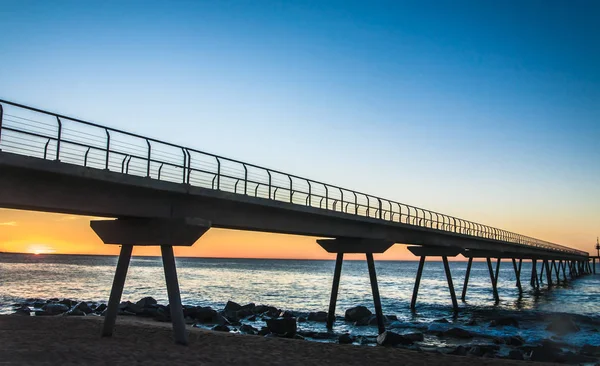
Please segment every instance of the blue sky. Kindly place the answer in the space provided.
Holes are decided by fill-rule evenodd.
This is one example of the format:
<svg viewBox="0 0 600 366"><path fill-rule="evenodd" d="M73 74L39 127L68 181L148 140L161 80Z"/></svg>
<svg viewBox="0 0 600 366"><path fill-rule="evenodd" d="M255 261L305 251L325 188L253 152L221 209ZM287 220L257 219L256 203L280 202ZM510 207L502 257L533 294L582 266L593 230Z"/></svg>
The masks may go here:
<svg viewBox="0 0 600 366"><path fill-rule="evenodd" d="M560 242L582 245L600 232L600 31L600 3L593 1L364 1L297 1L49 2L3 1L0 18L0 97L267 166Z"/></svg>

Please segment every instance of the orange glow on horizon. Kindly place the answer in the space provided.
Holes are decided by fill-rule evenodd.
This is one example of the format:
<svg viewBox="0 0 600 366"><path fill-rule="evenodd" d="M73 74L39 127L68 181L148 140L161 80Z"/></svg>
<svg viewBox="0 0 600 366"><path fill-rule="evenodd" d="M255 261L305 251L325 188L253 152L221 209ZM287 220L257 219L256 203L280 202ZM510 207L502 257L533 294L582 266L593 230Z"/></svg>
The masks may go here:
<svg viewBox="0 0 600 366"><path fill-rule="evenodd" d="M13 252L37 254L75 254L118 255L120 246L103 244L89 226L90 217L4 209L0 209L0 252ZM218 229L210 229L193 247L175 247L176 256L195 257L240 258L305 259L335 259L335 254L326 253L316 242L318 238L277 234ZM556 242L576 242L568 245L583 250L589 249L582 245L576 245L577 242L585 242L587 237L574 235L570 233L560 233L554 228L545 227L540 233L553 234ZM403 245L396 245L383 254L375 255L377 260L417 260ZM160 256L160 247L134 247L134 255L147 256ZM364 260L364 254L345 255L348 260ZM464 260L461 255L455 260ZM546 235L538 235L542 238Z"/></svg>

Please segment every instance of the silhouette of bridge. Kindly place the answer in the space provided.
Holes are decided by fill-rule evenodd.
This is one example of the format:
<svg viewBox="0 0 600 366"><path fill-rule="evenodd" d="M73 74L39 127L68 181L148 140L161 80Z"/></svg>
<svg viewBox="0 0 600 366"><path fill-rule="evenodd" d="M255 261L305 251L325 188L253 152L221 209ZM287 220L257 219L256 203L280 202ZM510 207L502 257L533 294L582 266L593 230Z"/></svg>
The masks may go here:
<svg viewBox="0 0 600 366"><path fill-rule="evenodd" d="M422 273L426 256L442 256L454 310L458 307L447 258L461 254L469 259L461 298L464 302L473 258L487 259L494 299L499 300L496 286L501 259L512 259L518 291L523 291L520 281L522 260L532 260L530 284L535 291L539 290L545 269L548 286L553 286L552 274L560 281L560 271L567 282L567 268L571 278L593 271L586 252L464 219L256 165L8 101L0 100L0 207L106 217L118 219L91 221L92 228L106 244L122 245L103 333L110 336L113 328L133 245L161 245L176 341L186 344L186 337L172 246L193 245L210 227L312 236L322 238L317 241L328 252L337 253L329 312L328 326L332 327L344 253L364 253L367 259L379 331L385 330L378 290L373 253L382 253L395 244L407 244L412 253L420 257L411 306L415 308ZM494 272L492 257L498 261Z"/></svg>

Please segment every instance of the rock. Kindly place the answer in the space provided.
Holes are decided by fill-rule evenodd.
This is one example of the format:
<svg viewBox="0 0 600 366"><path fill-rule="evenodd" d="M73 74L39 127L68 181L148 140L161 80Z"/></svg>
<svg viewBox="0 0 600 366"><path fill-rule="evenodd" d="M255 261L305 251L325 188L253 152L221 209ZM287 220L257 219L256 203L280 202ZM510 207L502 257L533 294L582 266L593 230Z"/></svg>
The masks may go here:
<svg viewBox="0 0 600 366"><path fill-rule="evenodd" d="M263 305L258 305L253 308L254 315L255 314L267 314L265 315L270 316L274 317L279 314L279 310L276 308L271 306ZM275 315L273 316L273 314L277 314Z"/></svg>
<svg viewBox="0 0 600 366"><path fill-rule="evenodd" d="M241 328L239 329L241 333L253 335L257 335L259 331L258 329L253 327L245 324L239 327Z"/></svg>
<svg viewBox="0 0 600 366"><path fill-rule="evenodd" d="M230 328L228 326L224 325L216 325L211 329L214 331L229 332L230 330Z"/></svg>
<svg viewBox="0 0 600 366"><path fill-rule="evenodd" d="M386 315L385 317L390 321L398 321L398 317L395 315Z"/></svg>
<svg viewBox="0 0 600 366"><path fill-rule="evenodd" d="M22 307L17 308L13 314L13 315L30 316L31 314L31 310L30 308L26 306L22 306Z"/></svg>
<svg viewBox="0 0 600 366"><path fill-rule="evenodd" d="M256 321L257 319L256 315L253 315L249 317L248 316L247 321Z"/></svg>
<svg viewBox="0 0 600 366"><path fill-rule="evenodd" d="M480 357L485 357L489 355L493 356L494 358L494 352L499 349L499 346L495 345L475 345L473 346L472 346L468 353L468 354Z"/></svg>
<svg viewBox="0 0 600 366"><path fill-rule="evenodd" d="M424 336L423 333L418 332L414 332L414 333L403 334L404 337L409 339L414 342L420 342L424 340Z"/></svg>
<svg viewBox="0 0 600 366"><path fill-rule="evenodd" d="M451 337L455 338L466 339L473 338L473 337L472 333L468 331L461 328L456 327L447 330L442 333L443 336Z"/></svg>
<svg viewBox="0 0 600 366"><path fill-rule="evenodd" d="M87 314L83 311L82 310L77 308L74 308L65 313L63 313L63 315L70 316L86 316Z"/></svg>
<svg viewBox="0 0 600 366"><path fill-rule="evenodd" d="M45 314L43 315L56 315L61 314L68 311L70 307L66 305L59 303L46 303L42 308L42 309ZM38 315L38 312L36 312L36 315Z"/></svg>
<svg viewBox="0 0 600 366"><path fill-rule="evenodd" d="M368 325L378 325L377 316L375 315L373 315L368 318ZM384 323L388 323L388 319L384 316L383 317L383 321Z"/></svg>
<svg viewBox="0 0 600 366"><path fill-rule="evenodd" d="M345 311L345 320L353 322L359 321L369 317L372 315L372 312L364 306L356 306Z"/></svg>
<svg viewBox="0 0 600 366"><path fill-rule="evenodd" d="M95 310L95 312L100 314L106 310L107 309L107 305L105 304L100 304Z"/></svg>
<svg viewBox="0 0 600 366"><path fill-rule="evenodd" d="M297 316L292 312L287 310L285 311L280 312L279 317L288 318L294 318Z"/></svg>
<svg viewBox="0 0 600 366"><path fill-rule="evenodd" d="M143 307L129 301L125 301L120 303L118 308L120 314L128 315L132 314L134 315L140 313L142 313L143 309Z"/></svg>
<svg viewBox="0 0 600 366"><path fill-rule="evenodd" d="M42 308L46 303L47 302L37 301L35 302L33 302L33 307L36 308Z"/></svg>
<svg viewBox="0 0 600 366"><path fill-rule="evenodd" d="M269 319L266 321L269 331L278 335L288 337L293 337L297 330L297 324L295 318L283 318L279 319Z"/></svg>
<svg viewBox="0 0 600 366"><path fill-rule="evenodd" d="M525 344L525 340L520 336L516 335L518 336L511 336L506 338L505 341L506 344L512 346L523 346L521 345Z"/></svg>
<svg viewBox="0 0 600 366"><path fill-rule="evenodd" d="M454 355L462 356L466 356L468 352L467 348L461 345L458 345L453 351L449 352L449 354Z"/></svg>
<svg viewBox="0 0 600 366"><path fill-rule="evenodd" d="M194 307L192 308L184 309L184 315L193 319L200 323L205 324L212 324L223 323L222 318L217 311L209 307Z"/></svg>
<svg viewBox="0 0 600 366"><path fill-rule="evenodd" d="M304 316L300 316L297 318L297 322L299 323L303 323L307 322L307 318L304 317Z"/></svg>
<svg viewBox="0 0 600 366"><path fill-rule="evenodd" d="M228 301L224 309L225 312L236 312L242 308L242 306L232 301Z"/></svg>
<svg viewBox="0 0 600 366"><path fill-rule="evenodd" d="M254 311L255 305L254 303L250 303L241 307L236 313L237 318L240 319L254 316Z"/></svg>
<svg viewBox="0 0 600 366"><path fill-rule="evenodd" d="M62 299L64 300L56 301L57 302L64 305L68 306L70 308L78 303L76 302L78 301L67 299Z"/></svg>
<svg viewBox="0 0 600 366"><path fill-rule="evenodd" d="M258 331L258 335L263 336L264 336L270 333L270 329L269 331L268 327L263 327Z"/></svg>
<svg viewBox="0 0 600 366"><path fill-rule="evenodd" d="M495 319L491 321L489 326L491 327L504 326L513 326L517 328L519 327L519 324L517 319L513 317L501 317Z"/></svg>
<svg viewBox="0 0 600 366"><path fill-rule="evenodd" d="M307 316L308 321L323 322L327 322L328 313L323 311L320 311L316 312L312 312L308 314L308 318Z"/></svg>
<svg viewBox="0 0 600 366"><path fill-rule="evenodd" d="M354 341L354 339L350 334L346 333L345 334L341 334L338 338L338 343L341 344L352 344Z"/></svg>
<svg viewBox="0 0 600 366"><path fill-rule="evenodd" d="M545 340L540 346L536 347L531 351L530 360L540 362L560 362L560 353L561 349L554 344L553 342Z"/></svg>
<svg viewBox="0 0 600 366"><path fill-rule="evenodd" d="M76 305L75 306L72 310L78 310L86 314L89 314L93 312L92 308L85 302L81 302Z"/></svg>
<svg viewBox="0 0 600 366"><path fill-rule="evenodd" d="M476 320L475 319L471 319L465 324L468 326L476 326L478 324Z"/></svg>
<svg viewBox="0 0 600 366"><path fill-rule="evenodd" d="M147 308L157 304L157 301L152 297L145 297L141 299L135 304L143 308Z"/></svg>
<svg viewBox="0 0 600 366"><path fill-rule="evenodd" d="M439 323L449 323L449 321L448 320L444 318L439 318L441 319L437 319L432 322Z"/></svg>
<svg viewBox="0 0 600 366"><path fill-rule="evenodd" d="M571 319L567 317L560 317L553 320L545 329L559 335L565 335L571 333L580 331L580 327Z"/></svg>
<svg viewBox="0 0 600 366"><path fill-rule="evenodd" d="M382 333L377 337L377 343L382 346L410 345L414 343L412 340L401 335L390 331L386 331Z"/></svg>
<svg viewBox="0 0 600 366"><path fill-rule="evenodd" d="M336 338L336 335L332 333L328 332L324 332L306 331L299 331L296 333L300 334L305 337L320 340L327 340L331 339Z"/></svg>
<svg viewBox="0 0 600 366"><path fill-rule="evenodd" d="M524 360L524 356L523 353L519 350L514 349L510 351L508 355L508 358L514 360Z"/></svg>
<svg viewBox="0 0 600 366"><path fill-rule="evenodd" d="M590 345L591 344L586 344L581 348L580 353L587 355L598 356L600 356L600 346Z"/></svg>

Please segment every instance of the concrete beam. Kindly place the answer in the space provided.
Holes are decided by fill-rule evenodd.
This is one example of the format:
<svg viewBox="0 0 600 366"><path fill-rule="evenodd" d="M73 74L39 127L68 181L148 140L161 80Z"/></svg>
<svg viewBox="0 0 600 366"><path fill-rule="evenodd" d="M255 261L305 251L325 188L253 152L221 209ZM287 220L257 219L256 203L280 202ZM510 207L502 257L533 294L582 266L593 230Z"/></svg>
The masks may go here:
<svg viewBox="0 0 600 366"><path fill-rule="evenodd" d="M149 246L192 246L204 233L210 229L210 222L200 219L163 219L141 218L123 218L115 220L94 220L90 222L90 226L105 244Z"/></svg>
<svg viewBox="0 0 600 366"><path fill-rule="evenodd" d="M525 259L558 260L563 259L570 258L573 256L556 254L556 255L545 253L533 254L529 254L517 252L503 251L496 251L473 249L466 249L463 254L466 258L491 258L514 259Z"/></svg>
<svg viewBox="0 0 600 366"><path fill-rule="evenodd" d="M410 246L406 248L416 256L422 257L426 256L455 257L463 252L463 248L441 247Z"/></svg>
<svg viewBox="0 0 600 366"><path fill-rule="evenodd" d="M390 241L355 238L337 238L333 239L321 239L317 240L318 244L329 253L383 253L393 245L395 244Z"/></svg>

